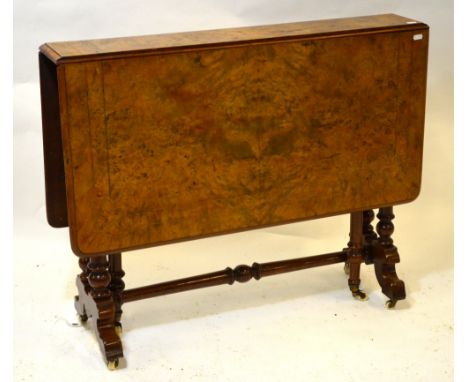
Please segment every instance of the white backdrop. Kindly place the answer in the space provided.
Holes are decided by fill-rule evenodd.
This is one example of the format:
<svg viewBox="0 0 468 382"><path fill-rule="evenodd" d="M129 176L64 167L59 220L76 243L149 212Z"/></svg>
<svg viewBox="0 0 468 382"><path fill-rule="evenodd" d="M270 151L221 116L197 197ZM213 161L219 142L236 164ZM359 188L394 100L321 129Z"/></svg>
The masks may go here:
<svg viewBox="0 0 468 382"><path fill-rule="evenodd" d="M453 6L451 1L437 0L390 1L378 0L302 0L294 1L262 0L149 1L93 0L16 0L14 7L14 171L15 289L15 369L18 380L32 376L30 380L63 380L34 359L38 355L30 340L36 336L55 345L39 356L44 363L61 356L62 368L77 368L76 377L88 377L93 369L100 372L102 365L88 360L99 356L89 336L81 352L65 347L68 355L63 355L64 340L53 340L59 331L64 338L70 335L70 328L56 323L71 313L73 292L73 275L77 272L76 260L70 253L67 230L55 230L47 226L45 215L37 48L44 42L160 33L243 26L387 13L395 13L420 20L430 25L430 54L422 195L412 204L397 208L395 239L399 248L412 253L406 256L402 251L402 268L415 293L423 293L429 304L433 298L445 301L430 310L409 309L408 316L400 315L401 323L434 315L434 325L414 324L422 339L438 333L432 343L437 345L435 351L429 345L410 350L413 355L397 356L401 344L394 343L387 354L382 350L381 358L395 357L387 366L387 371L395 367L398 378L386 374L384 368L367 370L367 375L383 380L434 381L451 380L451 313L453 206L452 144L453 106ZM259 233L233 235L229 237L154 249L162 265L160 270L165 276L194 274L193 259L178 252L225 252L236 249L255 260L260 260L243 247L274 234L287 236L284 243L275 236L265 247L272 251L263 261L291 257L286 250L294 244L288 239L302 237L305 255L322 246L336 250L346 242L347 217L337 217L264 230ZM202 374L194 360L192 374L176 363L178 358L163 358L164 349L146 349L152 357L165 359L165 366L159 361L145 366L167 380L218 380L243 375L230 362L234 353L244 351L246 346L233 340L232 349L216 349L217 357L209 358L211 373ZM337 369L329 359L320 361L334 370L325 368L317 374L311 374L300 355L288 360L300 381L313 375L322 380L355 380L360 367L365 370L365 365L353 366L359 359L344 355L350 349L338 350L338 345L352 342L354 337L332 335L330 327L330 341L337 341L336 354L343 356ZM271 354L273 366L263 369L247 361L238 361L241 366L253 372L244 380L262 380L263 376L279 381L291 376L291 369L275 368L274 362L281 362L285 354L273 352L272 344L252 336L248 341L259 341ZM197 257L202 272L235 265L251 258L235 260L233 256ZM219 311L207 309L203 315L187 311L166 320L175 324L184 319L213 319ZM141 284L144 277L140 262L149 260L136 252L129 257L128 268L134 267L135 283ZM246 305L234 303L225 310L248 310L264 303L252 298ZM340 301L344 314L371 318L372 311L360 312ZM158 320L140 324L135 312L135 331L161 326ZM45 316L42 329L34 326L27 318L32 313ZM284 301L305 297L306 291L295 295L294 291L304 284L290 286L294 292L285 292ZM135 361L133 365L113 379L136 377ZM304 342L311 357L321 356L313 346L315 338ZM323 287L324 299L311 305L325 310L330 298ZM245 290L232 299L250 298L251 289ZM426 294L424 285L442 294L437 297ZM423 301L423 296L410 294L409 301ZM283 310L281 298L269 302ZM261 357L263 351L247 353L250 358ZM242 319L256 319L257 315L251 312ZM427 352L445 351L443 358ZM259 294L276 284L264 284ZM407 373L414 366L420 368L418 373ZM145 340L141 333L131 341ZM146 314L142 303L137 314ZM82 367L91 363L91 369L85 372ZM31 289L31 280L36 280L37 287ZM55 300L51 291L59 288ZM380 356L372 349L370 357ZM126 281L133 281L129 270ZM330 287L336 295L338 285ZM436 277L425 284L427 276ZM426 379L430 372L436 379ZM161 251L172 254L165 258ZM218 294L210 294L215 302ZM44 293L48 294L49 301L45 302ZM223 326L223 333L232 329ZM391 320L399 320L392 313ZM82 357L78 363L70 361ZM149 282L155 281L148 273ZM298 351L291 345L290 352ZM374 327L376 333L384 330Z"/></svg>

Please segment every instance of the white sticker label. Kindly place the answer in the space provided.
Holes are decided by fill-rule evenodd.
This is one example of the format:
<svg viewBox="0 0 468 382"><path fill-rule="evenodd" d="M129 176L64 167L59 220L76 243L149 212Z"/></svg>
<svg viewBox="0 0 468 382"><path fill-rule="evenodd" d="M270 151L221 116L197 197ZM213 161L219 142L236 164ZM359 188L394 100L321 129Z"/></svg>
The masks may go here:
<svg viewBox="0 0 468 382"><path fill-rule="evenodd" d="M413 35L413 40L422 40L423 38L423 34L417 34Z"/></svg>

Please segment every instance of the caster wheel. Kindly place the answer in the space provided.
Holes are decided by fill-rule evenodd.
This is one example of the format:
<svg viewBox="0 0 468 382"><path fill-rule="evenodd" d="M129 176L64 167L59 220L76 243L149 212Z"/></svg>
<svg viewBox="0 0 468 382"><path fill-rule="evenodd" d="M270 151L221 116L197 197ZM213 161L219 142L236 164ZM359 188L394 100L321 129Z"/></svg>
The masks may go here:
<svg viewBox="0 0 468 382"><path fill-rule="evenodd" d="M112 371L117 369L119 364L119 360L118 358L110 361L108 361L107 366L109 370L113 370Z"/></svg>
<svg viewBox="0 0 468 382"><path fill-rule="evenodd" d="M387 309L391 309L395 307L397 302L397 300L388 300L385 305Z"/></svg>
<svg viewBox="0 0 468 382"><path fill-rule="evenodd" d="M348 262L345 262L344 267L344 272L347 276L348 275L350 274L350 267Z"/></svg>
<svg viewBox="0 0 468 382"><path fill-rule="evenodd" d="M81 324L83 324L87 322L88 318L89 317L85 314L82 315L78 314L77 317L78 315L78 319Z"/></svg>
<svg viewBox="0 0 468 382"><path fill-rule="evenodd" d="M368 299L368 295L364 292L360 290L356 290L358 291L353 291L352 294L355 299L361 301L367 301Z"/></svg>
<svg viewBox="0 0 468 382"><path fill-rule="evenodd" d="M116 324L115 322L115 329L116 333L120 336L122 335L122 327L121 323L117 322Z"/></svg>

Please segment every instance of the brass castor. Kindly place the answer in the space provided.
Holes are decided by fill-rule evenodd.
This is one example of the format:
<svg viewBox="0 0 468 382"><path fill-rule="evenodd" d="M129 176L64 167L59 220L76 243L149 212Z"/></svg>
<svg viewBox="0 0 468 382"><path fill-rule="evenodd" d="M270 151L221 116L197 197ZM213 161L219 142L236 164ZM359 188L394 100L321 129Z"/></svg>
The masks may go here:
<svg viewBox="0 0 468 382"><path fill-rule="evenodd" d="M397 302L397 300L393 300L391 299L387 301L386 304L385 303L387 309L391 309L395 307Z"/></svg>
<svg viewBox="0 0 468 382"><path fill-rule="evenodd" d="M344 267L344 273L347 275L351 274L350 273L350 267L349 262L345 262Z"/></svg>
<svg viewBox="0 0 468 382"><path fill-rule="evenodd" d="M115 329L116 333L120 336L122 335L122 326L120 322L116 322L115 325Z"/></svg>
<svg viewBox="0 0 468 382"><path fill-rule="evenodd" d="M117 357L116 359L108 361L107 366L109 370L113 370L112 371L117 369L119 365L119 360Z"/></svg>
<svg viewBox="0 0 468 382"><path fill-rule="evenodd" d="M352 295L356 300L363 301L367 301L368 299L368 295L364 292L358 289L359 290L353 291L352 290Z"/></svg>

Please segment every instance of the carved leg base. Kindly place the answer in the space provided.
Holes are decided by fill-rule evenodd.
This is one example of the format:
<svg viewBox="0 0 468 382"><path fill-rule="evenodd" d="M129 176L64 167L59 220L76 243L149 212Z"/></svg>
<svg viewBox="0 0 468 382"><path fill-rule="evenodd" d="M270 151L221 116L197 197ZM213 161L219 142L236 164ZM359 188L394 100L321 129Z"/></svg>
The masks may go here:
<svg viewBox="0 0 468 382"><path fill-rule="evenodd" d="M353 296L358 299L363 300L367 299L366 294L359 290L359 259L360 255L366 264L374 264L375 274L384 294L389 298L386 304L387 308L394 308L398 300L405 299L406 295L404 282L397 277L395 266L400 260L397 249L393 244L392 235L394 230L394 226L392 222L394 216L392 207L384 207L379 209L378 217L379 221L376 228L377 234L374 230L372 223L374 216L373 210L365 210L362 214L362 239L355 233L348 244L348 250L349 254L344 267L344 271L348 275L353 272L352 268L356 269L353 277L350 277L350 286ZM360 223L361 217L355 215L351 222L351 237L353 231L356 232L357 227ZM351 264L354 258L356 265ZM359 247L362 241L362 249Z"/></svg>
<svg viewBox="0 0 468 382"><path fill-rule="evenodd" d="M367 293L359 289L354 289L356 290L352 291L352 295L356 300L361 301L366 301L369 299Z"/></svg>
<svg viewBox="0 0 468 382"><path fill-rule="evenodd" d="M97 257L89 259L88 268L88 283L84 281L82 275L77 276L76 283L78 294L75 298L75 307L78 315L85 320L89 319L92 325L102 352L108 366L112 370L118 366L119 360L123 355L122 344L116 330L115 321L115 305L112 298L112 294L108 288L110 281L110 275L107 269L108 264L105 257Z"/></svg>
<svg viewBox="0 0 468 382"><path fill-rule="evenodd" d="M392 207L380 208L377 216L380 221L377 225L377 231L379 235L378 239L373 242L372 249L372 254L375 270L375 274L384 294L390 299L386 304L388 308L393 308L398 300L402 300L406 298L405 285L403 281L399 279L396 272L395 265L401 261L397 249L393 244L392 235L394 230L394 226L392 222L394 216Z"/></svg>
<svg viewBox="0 0 468 382"><path fill-rule="evenodd" d="M396 249L390 250L383 248L377 244L373 251L374 255L374 264L376 277L382 289L382 293L388 297L387 308L393 308L398 300L402 300L406 298L405 285L403 281L398 278L395 267L395 264L400 261L398 253Z"/></svg>

